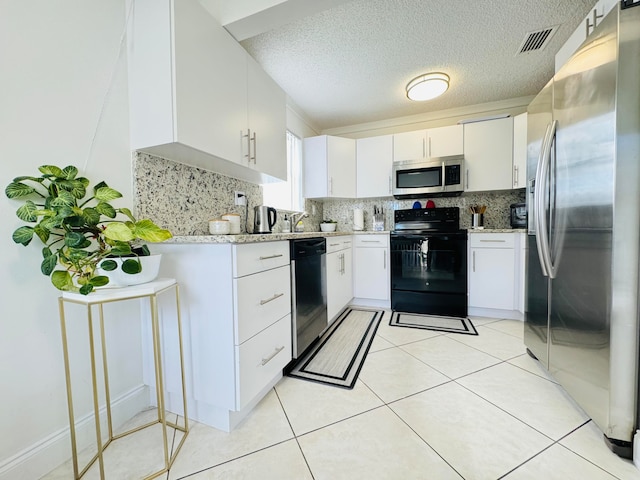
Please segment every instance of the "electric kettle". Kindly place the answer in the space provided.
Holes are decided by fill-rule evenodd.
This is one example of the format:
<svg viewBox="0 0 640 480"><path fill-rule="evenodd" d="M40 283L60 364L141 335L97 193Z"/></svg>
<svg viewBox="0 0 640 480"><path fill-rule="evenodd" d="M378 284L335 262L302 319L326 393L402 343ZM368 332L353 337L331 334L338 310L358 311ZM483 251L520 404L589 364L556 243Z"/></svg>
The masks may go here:
<svg viewBox="0 0 640 480"><path fill-rule="evenodd" d="M266 234L272 232L272 228L276 222L277 214L276 209L266 206L255 206L254 209L254 221L253 234Z"/></svg>

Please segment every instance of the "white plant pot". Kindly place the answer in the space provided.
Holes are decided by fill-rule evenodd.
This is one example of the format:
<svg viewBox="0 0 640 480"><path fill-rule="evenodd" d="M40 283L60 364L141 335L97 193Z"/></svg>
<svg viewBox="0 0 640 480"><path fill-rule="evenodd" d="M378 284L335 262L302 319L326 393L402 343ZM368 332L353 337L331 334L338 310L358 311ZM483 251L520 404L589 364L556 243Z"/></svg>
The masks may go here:
<svg viewBox="0 0 640 480"><path fill-rule="evenodd" d="M337 224L335 223L321 223L320 226L322 232L335 232Z"/></svg>
<svg viewBox="0 0 640 480"><path fill-rule="evenodd" d="M112 258L119 266L113 271L106 271L99 269L101 275L105 275L109 277L109 282L108 287L127 286L136 285L150 282L156 279L158 275L161 262L162 254L146 256L138 257L142 266L142 272L135 274L129 274L123 271L121 266L124 261L133 257L119 258Z"/></svg>

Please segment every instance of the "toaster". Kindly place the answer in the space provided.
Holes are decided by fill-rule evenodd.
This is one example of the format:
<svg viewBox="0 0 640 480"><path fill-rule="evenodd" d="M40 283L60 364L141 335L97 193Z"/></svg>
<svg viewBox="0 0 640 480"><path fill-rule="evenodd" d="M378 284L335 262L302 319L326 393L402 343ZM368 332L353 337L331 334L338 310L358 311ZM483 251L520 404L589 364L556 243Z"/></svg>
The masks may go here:
<svg viewBox="0 0 640 480"><path fill-rule="evenodd" d="M527 212L525 203L516 203L510 205L510 222L511 228L527 228Z"/></svg>

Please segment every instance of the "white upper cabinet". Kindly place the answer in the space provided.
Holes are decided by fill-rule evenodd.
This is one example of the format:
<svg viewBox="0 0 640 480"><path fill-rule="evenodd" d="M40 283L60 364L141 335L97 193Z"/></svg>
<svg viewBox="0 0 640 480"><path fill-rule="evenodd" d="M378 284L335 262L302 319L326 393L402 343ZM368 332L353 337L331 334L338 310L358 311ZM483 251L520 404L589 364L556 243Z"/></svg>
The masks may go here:
<svg viewBox="0 0 640 480"><path fill-rule="evenodd" d="M247 53L197 1L137 0L129 37L129 55L131 122L131 139L133 148L235 177L256 182L269 179L264 174L286 179L286 127L285 94L264 72L259 72ZM276 131L280 132L276 143Z"/></svg>
<svg viewBox="0 0 640 480"><path fill-rule="evenodd" d="M250 134L250 166L258 171L283 180L287 180L286 127L286 103L285 94L275 82L267 75L253 58L247 55L248 65L248 127Z"/></svg>
<svg viewBox="0 0 640 480"><path fill-rule="evenodd" d="M357 139L356 142L356 172L357 178L356 193L358 198L377 197L392 196L393 135L387 135Z"/></svg>
<svg viewBox="0 0 640 480"><path fill-rule="evenodd" d="M454 125L450 126L435 128L427 130L427 141L426 145L428 157L435 158L456 155L461 155L464 153L463 130L463 125Z"/></svg>
<svg viewBox="0 0 640 480"><path fill-rule="evenodd" d="M465 183L465 192L512 189L513 180L512 170L513 166L513 117L475 122L464 124Z"/></svg>
<svg viewBox="0 0 640 480"><path fill-rule="evenodd" d="M527 174L526 168L527 160L527 112L513 117L513 189L522 188L526 187Z"/></svg>
<svg viewBox="0 0 640 480"><path fill-rule="evenodd" d="M562 67L577 50L580 46L594 30L604 17L615 7L619 0L598 0L592 9L561 48L557 52L555 58L555 72L558 72Z"/></svg>
<svg viewBox="0 0 640 480"><path fill-rule="evenodd" d="M354 139L324 135L305 138L303 142L304 150L304 197L309 198L356 198L356 142Z"/></svg>
<svg viewBox="0 0 640 480"><path fill-rule="evenodd" d="M433 158L463 154L464 143L463 142L463 125L454 125L444 127L400 133L393 136L393 161L410 160L414 160L424 158Z"/></svg>

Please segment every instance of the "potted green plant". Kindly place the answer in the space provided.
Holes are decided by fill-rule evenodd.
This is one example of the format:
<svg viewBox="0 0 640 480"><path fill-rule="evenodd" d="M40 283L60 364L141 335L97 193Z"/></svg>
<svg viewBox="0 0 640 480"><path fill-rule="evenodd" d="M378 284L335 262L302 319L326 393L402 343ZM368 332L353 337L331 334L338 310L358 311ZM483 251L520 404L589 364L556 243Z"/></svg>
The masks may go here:
<svg viewBox="0 0 640 480"><path fill-rule="evenodd" d="M321 221L320 227L322 232L334 232L336 229L337 225L337 221L329 219L326 219Z"/></svg>
<svg viewBox="0 0 640 480"><path fill-rule="evenodd" d="M120 192L111 188L103 181L94 185L89 198L85 199L90 182L86 177L78 177L78 169L73 166L61 167L45 165L38 168L42 176L23 176L15 178L5 189L6 197L24 202L16 211L17 216L29 225L22 225L14 231L12 237L14 242L26 246L36 237L43 243L41 272L50 277L53 285L60 290L88 294L96 288L109 284L108 272L120 267L125 273L134 274L141 272L142 264L139 257L150 254L147 245L138 245L139 241L160 242L172 237L168 230L159 227L149 219L136 220L128 208L113 208L110 202L123 196ZM118 261L120 257L130 257Z"/></svg>

